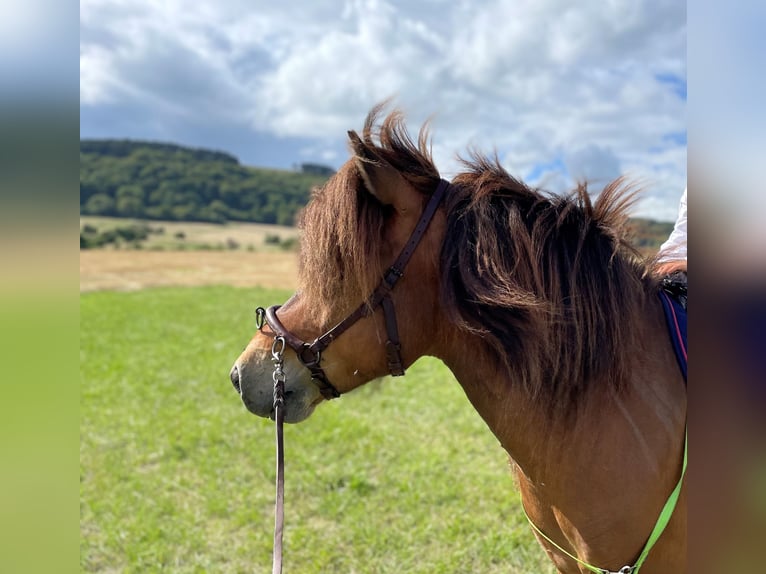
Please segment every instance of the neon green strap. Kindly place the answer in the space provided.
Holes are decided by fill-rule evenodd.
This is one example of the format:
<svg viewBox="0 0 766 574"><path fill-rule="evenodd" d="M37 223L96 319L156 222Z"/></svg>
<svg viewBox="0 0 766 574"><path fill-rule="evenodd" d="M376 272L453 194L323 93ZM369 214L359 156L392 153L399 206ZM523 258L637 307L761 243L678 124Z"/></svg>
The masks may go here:
<svg viewBox="0 0 766 574"><path fill-rule="evenodd" d="M545 534L540 528L536 526L527 513L522 502L521 506L525 516L535 531L557 549L564 554L589 570L598 574L608 574L608 571L595 567L581 560L560 546Z"/></svg>
<svg viewBox="0 0 766 574"><path fill-rule="evenodd" d="M657 540L661 535L669 522L678 500L680 493L687 466L688 426L685 432L684 457L683 458L682 472L678 482L674 489L671 493L662 510L655 526L647 542L636 563L633 574L637 574L639 569L647 557L649 552Z"/></svg>
<svg viewBox="0 0 766 574"><path fill-rule="evenodd" d="M688 426L685 433L684 455L681 476L661 511L653 530L649 537L634 566L630 567L624 567L620 572L626 570L632 574L638 574L640 568L643 564L654 545L664 531L676 507L682 486L687 466ZM616 574L609 570L596 567L581 560L560 546L545 534L541 529L537 527L528 515L522 501L521 507L526 518L535 531L559 551L589 570L597 574Z"/></svg>

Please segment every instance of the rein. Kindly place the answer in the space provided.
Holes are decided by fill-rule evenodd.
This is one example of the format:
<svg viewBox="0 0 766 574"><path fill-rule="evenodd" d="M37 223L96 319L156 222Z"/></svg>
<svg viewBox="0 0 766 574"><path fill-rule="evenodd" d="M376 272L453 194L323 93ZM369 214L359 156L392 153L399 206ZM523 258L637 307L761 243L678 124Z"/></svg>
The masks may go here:
<svg viewBox="0 0 766 574"><path fill-rule="evenodd" d="M275 335L271 352L274 365L273 380L274 384L273 399L274 417L276 429L276 489L274 545L272 574L282 574L282 564L284 520L284 439L283 435L285 396L284 351L288 345L295 353L298 359L311 373L311 377L326 400L339 397L340 393L330 382L320 365L322 352L338 337L359 320L370 315L380 306L383 310L388 338L386 344L387 366L392 376L404 375L405 370L401 357L401 347L394 305L390 293L403 274L406 266L415 251L438 208L450 184L442 179L433 193L408 241L371 296L342 321L310 343L306 343L283 326L276 313L280 306L272 306L266 309L260 307L256 309L256 325L260 332L266 323Z"/></svg>

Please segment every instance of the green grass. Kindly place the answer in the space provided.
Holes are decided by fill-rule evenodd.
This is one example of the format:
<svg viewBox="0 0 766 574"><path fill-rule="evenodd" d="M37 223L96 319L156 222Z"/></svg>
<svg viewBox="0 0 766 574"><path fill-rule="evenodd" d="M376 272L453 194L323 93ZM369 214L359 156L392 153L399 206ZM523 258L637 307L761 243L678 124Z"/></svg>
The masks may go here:
<svg viewBox="0 0 766 574"><path fill-rule="evenodd" d="M287 292L220 288L160 289L127 293L97 292L81 296L80 563L85 572L270 572L273 530L274 470L273 424L248 414L228 382L227 371L252 334L254 306L284 301ZM402 378L374 382L332 403L323 404L307 422L286 427L286 502L285 573L480 573L554 572L522 516L505 453L473 409L446 368L435 360L421 360Z"/></svg>

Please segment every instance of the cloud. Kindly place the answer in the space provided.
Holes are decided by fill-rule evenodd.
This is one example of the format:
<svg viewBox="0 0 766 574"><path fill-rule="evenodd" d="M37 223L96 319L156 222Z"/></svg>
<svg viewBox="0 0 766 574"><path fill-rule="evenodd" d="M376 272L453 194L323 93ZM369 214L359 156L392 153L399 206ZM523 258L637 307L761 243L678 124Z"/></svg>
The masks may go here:
<svg viewBox="0 0 766 574"><path fill-rule="evenodd" d="M392 95L405 110L414 129L433 114L434 156L446 175L460 168L454 156L470 146L496 152L513 174L533 174L563 186L573 183L569 167L628 171L660 191L668 206L676 204L686 182L685 5L672 1L567 2L556 0L520 1L459 1L349 0L341 5L329 0L295 3L216 1L154 3L147 0L83 0L81 4L81 106L84 112L108 104L143 106L158 116L152 121L166 124L168 116L193 123L247 126L258 134L312 140L316 143L298 147L334 160L348 128L359 128L369 107ZM581 159L591 152L591 163ZM590 179L601 174L582 173Z"/></svg>
<svg viewBox="0 0 766 574"><path fill-rule="evenodd" d="M399 94L402 100L419 102L427 95L427 91L438 87L441 64L430 64L443 60L444 42L423 23L406 17L384 1L348 2L338 26L318 27L294 36L289 50L273 69L265 73L254 86L257 103L254 109L254 123L284 135L310 135L324 138L329 133L343 133L351 126L356 126L372 105L393 94Z"/></svg>

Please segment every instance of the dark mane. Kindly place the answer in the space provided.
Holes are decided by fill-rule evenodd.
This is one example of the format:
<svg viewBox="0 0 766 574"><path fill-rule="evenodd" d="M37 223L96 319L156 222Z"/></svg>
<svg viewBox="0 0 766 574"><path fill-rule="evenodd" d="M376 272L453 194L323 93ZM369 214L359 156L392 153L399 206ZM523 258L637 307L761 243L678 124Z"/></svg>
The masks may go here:
<svg viewBox="0 0 766 574"><path fill-rule="evenodd" d="M454 325L483 337L494 349L497 357L513 376L513 384L522 384L531 395L547 403L554 410L570 410L598 379L606 379L617 391L627 379L627 361L634 343L634 331L626 322L640 314L649 280L643 262L628 241L627 218L636 195L621 178L608 185L593 203L584 183L568 196L558 196L534 189L509 175L496 161L476 156L465 164L469 170L457 176L447 203L448 225L441 256L443 303Z"/></svg>
<svg viewBox="0 0 766 574"><path fill-rule="evenodd" d="M448 224L441 255L441 299L446 313L456 327L482 337L509 371L514 384L521 384L534 397L568 413L596 380L608 381L617 391L627 375L626 357L630 352L634 330L622 321L639 313L651 278L628 240L627 215L636 195L622 179L609 184L592 203L585 184L563 197L533 189L508 174L497 161L477 156L465 162L467 170L456 177L445 201ZM319 307L315 311L324 322L340 316L371 294L383 271L380 251L388 210L363 189L363 184L353 162L348 162L326 186L317 190L302 216L303 238L300 262L300 287ZM415 144L407 133L401 113L393 112L376 126L382 107L376 108L367 118L362 139L427 198L440 178L431 157L425 127Z"/></svg>

